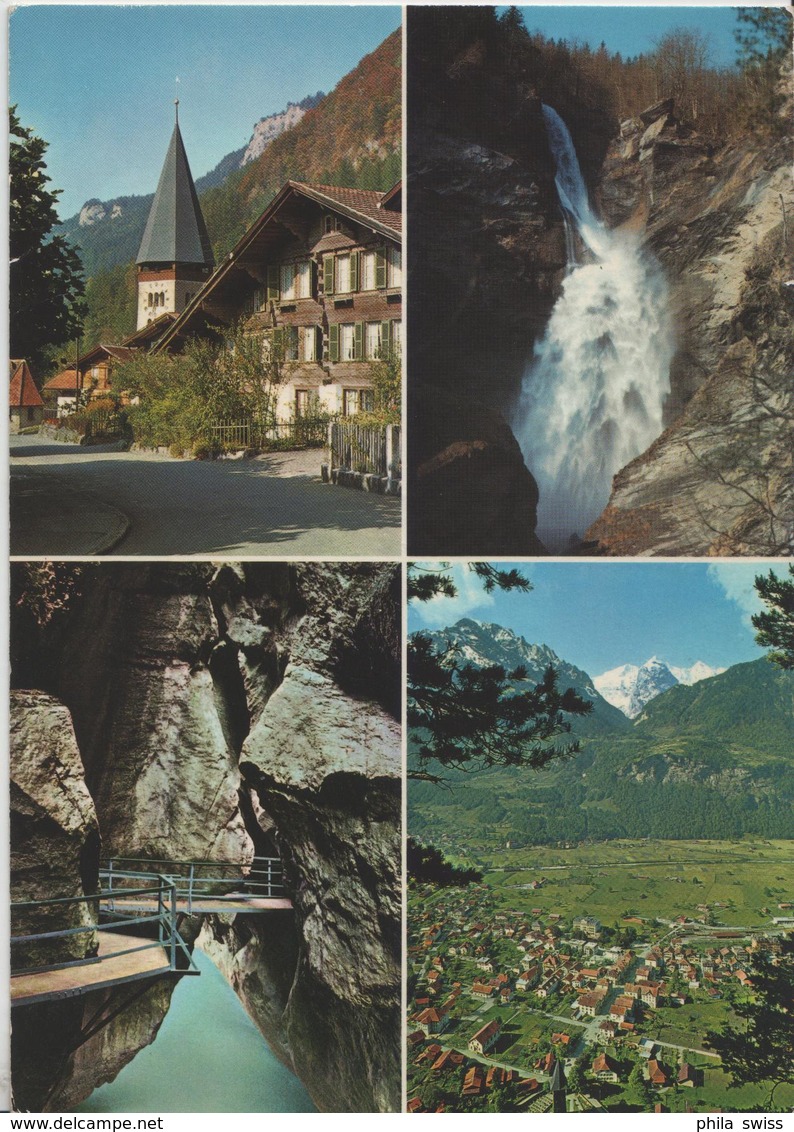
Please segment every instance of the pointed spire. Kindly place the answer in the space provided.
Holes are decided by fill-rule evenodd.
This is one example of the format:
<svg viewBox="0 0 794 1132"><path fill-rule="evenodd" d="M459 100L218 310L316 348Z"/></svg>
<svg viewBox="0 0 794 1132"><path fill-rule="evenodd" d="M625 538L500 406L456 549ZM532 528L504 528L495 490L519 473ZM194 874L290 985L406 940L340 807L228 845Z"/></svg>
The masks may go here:
<svg viewBox="0 0 794 1132"><path fill-rule="evenodd" d="M175 102L176 121L136 261L138 264L157 263L214 266L214 258L178 124L178 98Z"/></svg>

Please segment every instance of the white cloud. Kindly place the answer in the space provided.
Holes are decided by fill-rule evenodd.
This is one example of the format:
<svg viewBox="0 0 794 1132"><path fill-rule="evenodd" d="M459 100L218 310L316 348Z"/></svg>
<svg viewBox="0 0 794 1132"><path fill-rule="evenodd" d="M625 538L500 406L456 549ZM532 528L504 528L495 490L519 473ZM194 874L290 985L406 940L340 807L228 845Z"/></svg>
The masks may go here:
<svg viewBox="0 0 794 1132"><path fill-rule="evenodd" d="M465 563L453 563L444 571L452 580L457 590L455 598L439 595L426 602L413 602L412 609L417 618L429 628L439 628L448 626L475 610L494 605L494 596L484 591L482 583L468 568ZM438 569L440 563L417 563L418 568Z"/></svg>
<svg viewBox="0 0 794 1132"><path fill-rule="evenodd" d="M733 602L742 610L744 623L752 630L751 616L765 608L754 587L755 578L759 575L768 573L771 563L713 563L708 566L707 575L712 582L722 589L726 597Z"/></svg>

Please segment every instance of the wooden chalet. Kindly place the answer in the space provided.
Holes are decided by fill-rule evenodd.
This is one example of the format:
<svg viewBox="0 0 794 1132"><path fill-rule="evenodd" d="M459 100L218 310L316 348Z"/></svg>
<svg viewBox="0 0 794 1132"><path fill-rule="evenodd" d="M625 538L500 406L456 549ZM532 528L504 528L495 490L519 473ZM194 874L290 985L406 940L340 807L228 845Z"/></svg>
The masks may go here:
<svg viewBox="0 0 794 1132"><path fill-rule="evenodd" d="M9 433L14 434L19 433L22 429L36 427L42 423L44 411L44 403L35 383L26 359L10 359L9 416Z"/></svg>
<svg viewBox="0 0 794 1132"><path fill-rule="evenodd" d="M401 193L398 185L386 193L288 181L153 349L177 351L193 336L223 338L231 326L242 326L246 333L263 337L263 346L279 330L286 355L287 379L280 388L277 417L284 421L319 410L348 416L373 408L372 364L390 351L400 352L402 338Z"/></svg>

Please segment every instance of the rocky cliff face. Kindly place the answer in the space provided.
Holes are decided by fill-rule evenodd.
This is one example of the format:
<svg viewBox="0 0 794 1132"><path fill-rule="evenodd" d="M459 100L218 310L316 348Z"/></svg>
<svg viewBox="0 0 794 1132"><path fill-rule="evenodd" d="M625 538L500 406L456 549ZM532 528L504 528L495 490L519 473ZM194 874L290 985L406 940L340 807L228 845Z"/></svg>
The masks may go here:
<svg viewBox="0 0 794 1132"><path fill-rule="evenodd" d="M65 729L72 718L106 853L178 859L248 860L256 852L280 853L295 912L190 919L185 927L190 938L197 932L278 1054L303 1079L320 1109L374 1111L399 1105L400 856L399 629L399 571L377 566L204 565L119 565L83 568L68 609L43 628L35 625L24 602L16 611L13 647L16 678L30 682L37 670ZM16 1077L43 1105L74 1104L118 1069L156 1034L171 991L158 982L107 1026L95 1027L121 1004L112 996L46 1008L58 1049L40 1072L31 1064L30 1028L22 1022L16 1041ZM37 648L46 644L52 663L37 665Z"/></svg>
<svg viewBox="0 0 794 1132"><path fill-rule="evenodd" d="M269 144L282 133L296 125L304 116L306 112L314 107L325 97L321 91L314 95L309 96L298 103L288 103L284 111L264 117L257 122L244 153L239 163L240 167L258 158Z"/></svg>
<svg viewBox="0 0 794 1132"><path fill-rule="evenodd" d="M545 552L534 535L537 488L505 421L518 394L523 371L560 291L566 260L565 236L554 183L555 171L536 89L530 82L505 78L503 58L482 38L473 38L450 55L442 45L456 33L439 25L446 17L440 10L412 9L408 23L408 199L411 323L408 364L410 397L409 464L412 506L409 512L409 546L421 554L456 553L532 554ZM574 135L586 175L592 184L613 127L608 118L581 100L561 108Z"/></svg>
<svg viewBox="0 0 794 1132"><path fill-rule="evenodd" d="M644 230L645 237L667 272L678 339L671 371L670 426L650 449L617 474L608 508L587 534L607 554L790 554L794 527L794 405L790 383L791 352L789 330L792 302L787 282L794 266L789 228L794 199L790 175L791 139L740 138L718 150L676 119L671 101L652 108L643 118L626 122L607 156L599 193L606 220Z"/></svg>

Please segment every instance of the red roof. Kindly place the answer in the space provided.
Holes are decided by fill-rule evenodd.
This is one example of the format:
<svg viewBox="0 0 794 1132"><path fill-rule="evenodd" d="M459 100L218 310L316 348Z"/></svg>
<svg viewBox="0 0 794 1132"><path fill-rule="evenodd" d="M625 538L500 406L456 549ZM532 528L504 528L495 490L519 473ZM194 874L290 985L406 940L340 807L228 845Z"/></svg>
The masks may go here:
<svg viewBox="0 0 794 1132"><path fill-rule="evenodd" d="M13 359L10 362L11 373L10 390L10 408L35 407L42 407L44 403L36 386L26 360L22 359L17 360Z"/></svg>
<svg viewBox="0 0 794 1132"><path fill-rule="evenodd" d="M61 372L45 383L44 388L46 390L69 392L76 392L77 386L76 373L74 369L68 369Z"/></svg>

